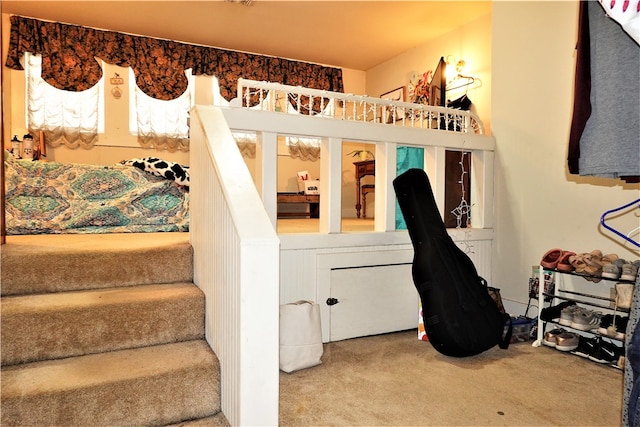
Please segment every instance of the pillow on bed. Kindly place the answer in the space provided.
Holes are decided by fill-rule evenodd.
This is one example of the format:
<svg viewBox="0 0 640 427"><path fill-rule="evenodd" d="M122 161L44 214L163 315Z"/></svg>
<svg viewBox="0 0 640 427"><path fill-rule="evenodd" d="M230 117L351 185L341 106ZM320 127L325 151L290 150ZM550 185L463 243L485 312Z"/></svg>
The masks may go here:
<svg viewBox="0 0 640 427"><path fill-rule="evenodd" d="M168 161L153 157L147 157L145 158L139 158L121 161L121 163L125 165L133 166L144 171L160 177L175 181L179 185L186 187L188 189L190 184L189 175L189 167L181 165L177 163Z"/></svg>

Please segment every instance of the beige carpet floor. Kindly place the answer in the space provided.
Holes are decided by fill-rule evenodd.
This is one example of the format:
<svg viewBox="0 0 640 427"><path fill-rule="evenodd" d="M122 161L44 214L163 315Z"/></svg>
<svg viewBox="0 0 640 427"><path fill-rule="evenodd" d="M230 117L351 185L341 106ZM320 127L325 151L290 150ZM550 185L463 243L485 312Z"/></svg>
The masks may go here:
<svg viewBox="0 0 640 427"><path fill-rule="evenodd" d="M322 365L289 374L280 372L280 424L284 426L618 426L621 422L623 372L549 347L534 348L528 342L512 344L507 351L496 347L474 357L454 358L441 355L428 343L417 340L416 330L348 340L325 344Z"/></svg>

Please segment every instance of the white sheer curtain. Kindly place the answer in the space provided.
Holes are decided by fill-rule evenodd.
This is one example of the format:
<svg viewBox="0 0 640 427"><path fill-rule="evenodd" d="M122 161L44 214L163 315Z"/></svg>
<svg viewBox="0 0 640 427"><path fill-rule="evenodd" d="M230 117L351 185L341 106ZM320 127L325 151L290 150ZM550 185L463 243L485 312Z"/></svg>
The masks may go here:
<svg viewBox="0 0 640 427"><path fill-rule="evenodd" d="M256 157L256 144L257 136L255 133L237 132L233 132L233 136L240 151L243 156L244 157L252 159Z"/></svg>
<svg viewBox="0 0 640 427"><path fill-rule="evenodd" d="M154 99L143 93L136 85L133 70L129 70L130 93L134 95L130 97L130 132L138 135L138 141L142 147L159 149L173 152L178 150L189 151L189 110L194 105L195 85L190 70L185 71L189 82L187 90L178 98L168 101Z"/></svg>
<svg viewBox="0 0 640 427"><path fill-rule="evenodd" d="M77 92L61 90L50 85L41 78L41 55L25 54L25 74L27 90L27 127L37 140L39 131L43 131L46 143L53 147L64 145L71 148L91 148L97 140L104 127L104 109L103 80L88 90Z"/></svg>
<svg viewBox="0 0 640 427"><path fill-rule="evenodd" d="M294 158L298 158L302 160L311 161L317 161L320 157L320 140L312 138L292 137L287 137L287 144L290 156Z"/></svg>
<svg viewBox="0 0 640 427"><path fill-rule="evenodd" d="M320 157L320 139L286 136L286 143L290 157L308 161L317 161ZM255 158L256 154L256 144L257 136L255 133L241 132L233 132L233 136L242 155L247 158Z"/></svg>

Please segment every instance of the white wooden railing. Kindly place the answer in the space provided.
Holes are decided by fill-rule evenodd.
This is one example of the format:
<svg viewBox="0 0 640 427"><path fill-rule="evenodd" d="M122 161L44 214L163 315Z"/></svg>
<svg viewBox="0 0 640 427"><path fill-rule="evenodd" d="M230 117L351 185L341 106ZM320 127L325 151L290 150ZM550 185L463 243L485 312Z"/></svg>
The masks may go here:
<svg viewBox="0 0 640 427"><path fill-rule="evenodd" d="M406 127L425 129L446 129L453 132L484 134L484 128L479 117L472 112L441 107L387 100L365 96L326 91L241 78L238 82L237 99L241 107L251 107L255 103L260 110L275 112L287 112L350 121L383 123ZM317 106L316 111L308 106L313 105L315 100Z"/></svg>

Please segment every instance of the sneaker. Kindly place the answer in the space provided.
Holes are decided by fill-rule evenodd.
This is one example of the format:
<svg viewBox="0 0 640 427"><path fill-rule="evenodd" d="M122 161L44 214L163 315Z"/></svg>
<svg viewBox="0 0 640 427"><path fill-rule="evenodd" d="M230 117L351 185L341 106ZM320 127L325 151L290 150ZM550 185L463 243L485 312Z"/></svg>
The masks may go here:
<svg viewBox="0 0 640 427"><path fill-rule="evenodd" d="M594 349L593 353L589 355L589 359L599 363L616 364L623 352L621 347L619 347L614 344L605 341L599 338Z"/></svg>
<svg viewBox="0 0 640 427"><path fill-rule="evenodd" d="M626 326L628 322L628 317L621 316L617 315L607 314L602 316L600 320L600 324L597 330L597 333L614 338L620 340L624 340L625 336Z"/></svg>
<svg viewBox="0 0 640 427"><path fill-rule="evenodd" d="M575 306L576 303L573 301L565 301L557 305L547 308L543 308L541 312L540 319L544 321L551 321L560 318L562 310L566 308L571 306Z"/></svg>
<svg viewBox="0 0 640 427"><path fill-rule="evenodd" d="M543 339L543 344L550 347L555 347L557 342L556 337L564 332L565 332L565 330L561 328L557 328L546 332Z"/></svg>
<svg viewBox="0 0 640 427"><path fill-rule="evenodd" d="M635 286L636 285L627 283L616 283L615 287L616 297L616 304L618 308L630 309L631 305Z"/></svg>
<svg viewBox="0 0 640 427"><path fill-rule="evenodd" d="M594 353L597 342L597 337L591 337L579 336L579 341L577 346L573 353L577 355L582 357L587 358Z"/></svg>
<svg viewBox="0 0 640 427"><path fill-rule="evenodd" d="M607 254L602 257L598 262L600 265L594 274L594 276L603 277L608 277L604 275L605 270L609 271L611 265L619 260L618 255L614 254Z"/></svg>
<svg viewBox="0 0 640 427"><path fill-rule="evenodd" d="M627 263L622 266L622 271L620 277L621 280L635 281L637 276L640 265L640 260L637 260L632 263Z"/></svg>
<svg viewBox="0 0 640 427"><path fill-rule="evenodd" d="M621 275L623 265L628 262L623 259L617 259L612 263L604 265L601 273L602 277L606 278L615 279L619 279Z"/></svg>
<svg viewBox="0 0 640 427"><path fill-rule="evenodd" d="M616 320L615 324L616 332L614 338L620 340L624 341L626 337L626 331L628 323L628 317L620 317L620 319Z"/></svg>
<svg viewBox="0 0 640 427"><path fill-rule="evenodd" d="M571 305L561 310L561 312L559 320L559 324L566 326L571 326L573 321L574 313L575 313L583 309L576 305Z"/></svg>
<svg viewBox="0 0 640 427"><path fill-rule="evenodd" d="M597 329L600 323L601 314L587 309L582 309L575 312L571 323L571 327L583 331L590 331L594 329Z"/></svg>
<svg viewBox="0 0 640 427"><path fill-rule="evenodd" d="M555 348L560 351L570 351L574 350L578 347L579 341L579 336L573 332L564 331L556 336L556 343Z"/></svg>
<svg viewBox="0 0 640 427"><path fill-rule="evenodd" d="M611 314L607 314L601 317L599 326L597 330L598 333L602 335L607 335L608 333L608 328L613 325L613 320L614 316Z"/></svg>

